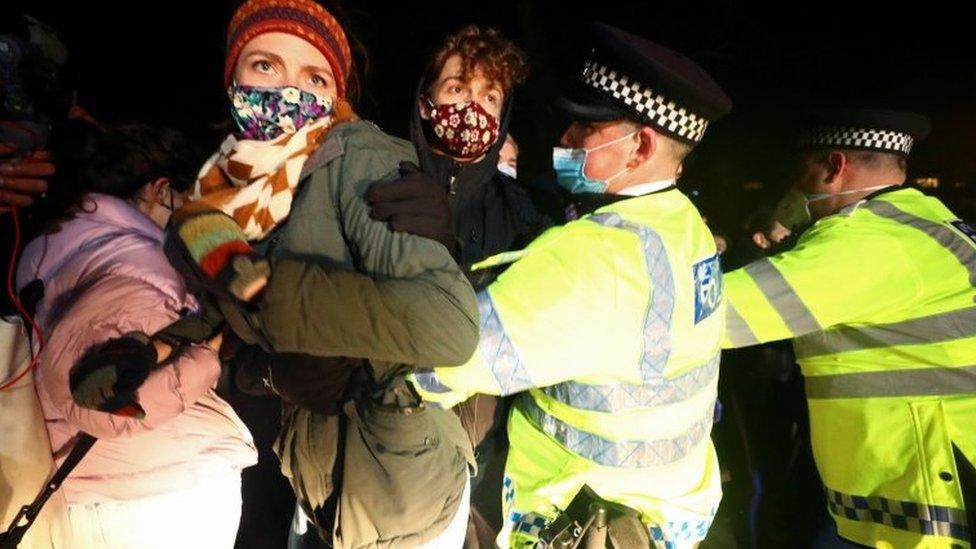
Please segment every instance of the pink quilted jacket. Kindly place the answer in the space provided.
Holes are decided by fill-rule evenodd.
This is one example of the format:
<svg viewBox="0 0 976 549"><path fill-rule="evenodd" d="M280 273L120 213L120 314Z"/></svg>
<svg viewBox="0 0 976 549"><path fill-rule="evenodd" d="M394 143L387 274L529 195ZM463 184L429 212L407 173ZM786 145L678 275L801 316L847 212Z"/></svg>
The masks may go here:
<svg viewBox="0 0 976 549"><path fill-rule="evenodd" d="M70 392L67 376L78 358L92 345L135 330L150 334L170 323L183 311L196 309L196 302L162 252L163 231L128 202L107 195L89 194L84 201L84 212L61 224L59 232L38 237L27 245L17 270L18 288L37 278L43 281L46 290L35 315L46 340L35 380L56 461L64 459L78 431L85 431L100 439L63 485L69 504L140 498L192 486L200 479L219 474L236 473L257 461L252 437L230 406L213 392L221 369L216 353L206 346L195 346L173 364L154 372L137 393L147 416L142 421L76 407Z"/></svg>

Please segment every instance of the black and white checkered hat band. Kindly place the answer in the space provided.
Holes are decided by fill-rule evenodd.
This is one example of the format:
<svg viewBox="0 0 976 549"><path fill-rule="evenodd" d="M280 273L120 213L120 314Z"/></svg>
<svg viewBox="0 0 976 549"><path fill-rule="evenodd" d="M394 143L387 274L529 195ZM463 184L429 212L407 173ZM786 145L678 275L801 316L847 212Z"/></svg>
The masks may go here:
<svg viewBox="0 0 976 549"><path fill-rule="evenodd" d="M585 84L605 93L622 102L639 115L673 135L694 143L700 142L709 122L702 117L676 105L676 103L636 81L596 61L590 60L586 65L583 72L582 80Z"/></svg>
<svg viewBox="0 0 976 549"><path fill-rule="evenodd" d="M910 153L914 141L911 135L899 132L848 127L834 127L832 128L822 128L811 132L801 139L801 145L816 147L836 147L861 149L900 153L906 155Z"/></svg>

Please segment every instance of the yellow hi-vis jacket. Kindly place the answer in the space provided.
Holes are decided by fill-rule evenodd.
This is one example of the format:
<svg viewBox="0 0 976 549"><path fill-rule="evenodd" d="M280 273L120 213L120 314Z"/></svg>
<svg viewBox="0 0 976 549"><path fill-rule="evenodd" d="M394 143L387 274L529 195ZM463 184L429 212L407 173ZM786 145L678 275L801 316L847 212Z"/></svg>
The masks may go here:
<svg viewBox="0 0 976 549"><path fill-rule="evenodd" d="M582 219L547 231L529 246L515 263L479 296L481 328L479 349L467 364L453 368L438 368L416 374L413 383L428 401L451 407L474 393L505 395L523 392L509 417L510 448L506 466L503 499L506 521L498 540L501 546L534 544L540 530L587 484L603 497L639 510L651 536L660 546L686 547L703 539L721 497L719 467L709 435L713 419L724 316L721 275L713 238L690 201L674 187L662 191L613 203Z"/></svg>
<svg viewBox="0 0 976 549"><path fill-rule="evenodd" d="M793 250L754 263L726 275L728 326L726 345L736 347L791 337L805 378L814 455L826 489L829 510L842 537L867 545L881 547L969 547L971 527L967 522L952 445L970 464L976 460L976 233L957 219L942 203L915 190L894 188L820 220L803 234Z"/></svg>

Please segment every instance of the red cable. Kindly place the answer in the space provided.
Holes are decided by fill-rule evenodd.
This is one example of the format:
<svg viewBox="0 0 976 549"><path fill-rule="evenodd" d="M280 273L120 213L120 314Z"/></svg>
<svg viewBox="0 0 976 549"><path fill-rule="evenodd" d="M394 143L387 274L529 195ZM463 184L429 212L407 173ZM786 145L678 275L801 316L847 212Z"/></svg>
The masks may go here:
<svg viewBox="0 0 976 549"><path fill-rule="evenodd" d="M17 310L29 323L38 343L38 350L33 355L33 359L27 368L0 386L0 391L6 390L13 386L29 373L36 369L44 343L43 336L39 327L23 305L13 288L14 275L21 242L21 228L16 206L10 205L14 228L14 246L8 268L6 289L9 296Z"/></svg>
<svg viewBox="0 0 976 549"><path fill-rule="evenodd" d="M38 350L34 352L31 362L26 369L9 380L0 385L0 391L8 390L36 368L39 362L40 353L44 346L44 340L40 329L32 315L25 308L14 290L13 283L17 261L20 251L22 233L17 208L12 204L7 204L10 208L14 226L14 244L7 272L6 289L9 297L17 310L29 324L38 344ZM27 127L12 121L0 120L1 124L15 127L30 134L35 145L36 150L37 138L37 134ZM27 156L33 155L37 151L35 150Z"/></svg>

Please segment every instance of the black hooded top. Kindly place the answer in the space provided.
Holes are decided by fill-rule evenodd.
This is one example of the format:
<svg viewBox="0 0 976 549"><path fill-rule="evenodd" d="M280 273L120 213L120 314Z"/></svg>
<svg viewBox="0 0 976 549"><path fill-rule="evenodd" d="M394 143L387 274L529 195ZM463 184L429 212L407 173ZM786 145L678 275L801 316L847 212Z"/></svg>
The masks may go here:
<svg viewBox="0 0 976 549"><path fill-rule="evenodd" d="M412 110L410 136L416 150L422 171L433 177L449 191L458 248L457 259L476 289L486 286L499 273L490 271L471 272L468 268L472 264L499 253L522 248L549 226L548 220L536 210L528 192L513 179L497 170L500 151L506 139L511 115L512 97L507 97L502 112L497 140L480 161L465 164L435 152L428 139L427 122L420 117L419 104L427 83L422 78Z"/></svg>

